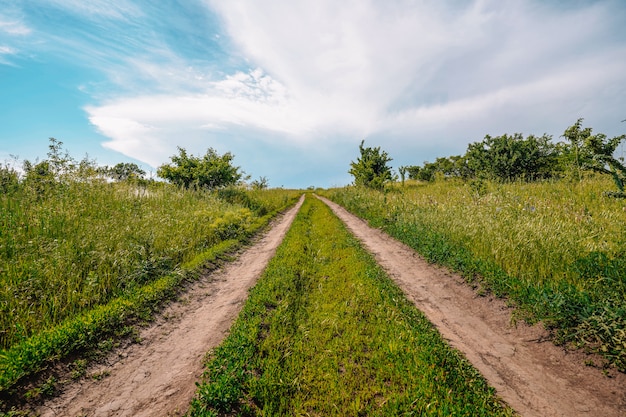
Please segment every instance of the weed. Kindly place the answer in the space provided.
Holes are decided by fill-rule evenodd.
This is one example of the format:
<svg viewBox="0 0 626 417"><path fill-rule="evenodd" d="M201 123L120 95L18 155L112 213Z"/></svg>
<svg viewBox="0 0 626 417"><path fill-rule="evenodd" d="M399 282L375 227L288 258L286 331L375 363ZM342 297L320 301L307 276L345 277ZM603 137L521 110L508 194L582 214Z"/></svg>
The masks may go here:
<svg viewBox="0 0 626 417"><path fill-rule="evenodd" d="M84 376L85 376L86 372L87 360L85 359L78 359L73 362L70 366L71 371L70 375L72 379L79 379Z"/></svg>

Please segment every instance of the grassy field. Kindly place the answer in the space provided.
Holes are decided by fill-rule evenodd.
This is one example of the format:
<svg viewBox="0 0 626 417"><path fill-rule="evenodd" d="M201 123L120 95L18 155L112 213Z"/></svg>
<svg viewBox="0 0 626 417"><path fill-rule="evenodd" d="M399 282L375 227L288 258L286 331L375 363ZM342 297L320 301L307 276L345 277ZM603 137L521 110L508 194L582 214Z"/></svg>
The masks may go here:
<svg viewBox="0 0 626 417"><path fill-rule="evenodd" d="M46 189L32 190L26 184L0 196L0 391L4 391L22 377L43 367L47 360L63 356L90 343L97 343L106 332L118 331L128 317L151 308L176 290L184 279L191 278L195 271L206 263L214 261L268 222L278 211L295 202L300 193L296 191L224 189L216 192L185 191L162 183L140 186L131 184L70 181L48 185Z"/></svg>
<svg viewBox="0 0 626 417"><path fill-rule="evenodd" d="M513 415L512 411L501 404L476 370L442 340L439 334L418 310L413 306L323 203L309 195L276 255L255 287L226 340L210 355L205 376L189 412L190 416L245 415L289 416L306 415L322 416L401 415L482 416Z"/></svg>
<svg viewBox="0 0 626 417"><path fill-rule="evenodd" d="M626 200L606 198L601 192L613 186L608 178L591 178L578 183L560 182L501 184L485 182L470 183L443 181L425 184L408 183L383 193L352 187L330 190L327 196L415 249L432 262L443 264L462 272L470 281L501 296L507 296L517 307L517 317L533 322L541 321L554 332L556 342L572 344L602 354L609 363L622 371L626 369Z"/></svg>

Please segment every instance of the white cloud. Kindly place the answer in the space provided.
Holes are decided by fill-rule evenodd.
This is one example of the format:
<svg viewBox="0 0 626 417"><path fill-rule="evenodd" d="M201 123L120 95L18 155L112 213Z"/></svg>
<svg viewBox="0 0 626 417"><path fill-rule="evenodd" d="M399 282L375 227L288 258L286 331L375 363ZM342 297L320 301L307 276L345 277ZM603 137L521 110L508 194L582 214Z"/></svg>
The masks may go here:
<svg viewBox="0 0 626 417"><path fill-rule="evenodd" d="M171 48L123 61L135 71L154 81L158 94L148 92L111 98L106 103L86 108L92 123L111 140L105 146L157 166L171 154L172 140L205 148L236 131L242 141L273 144L280 140L303 149L334 146L338 141L358 141L364 137L391 138L404 161L415 163L456 152L488 133L559 133L579 117L605 122L622 120L626 80L625 39L615 34L626 22L618 3L595 3L585 6L562 8L538 1L411 2L401 0L385 2L354 0L340 2L329 0L259 2L252 0L208 2L221 18L231 41L238 49L231 54L246 57L252 69L219 74L188 63ZM136 78L114 68L118 83L130 85ZM414 155L425 148L438 155ZM177 130L185 132L186 138L175 137Z"/></svg>
<svg viewBox="0 0 626 417"><path fill-rule="evenodd" d="M17 20L6 20L0 19L0 32L3 32L9 35L17 36L21 36L30 34L33 31L23 23Z"/></svg>
<svg viewBox="0 0 626 417"><path fill-rule="evenodd" d="M1 46L0 44L0 55L4 55L5 54L9 55L17 53L15 52L17 51L13 48L8 46Z"/></svg>

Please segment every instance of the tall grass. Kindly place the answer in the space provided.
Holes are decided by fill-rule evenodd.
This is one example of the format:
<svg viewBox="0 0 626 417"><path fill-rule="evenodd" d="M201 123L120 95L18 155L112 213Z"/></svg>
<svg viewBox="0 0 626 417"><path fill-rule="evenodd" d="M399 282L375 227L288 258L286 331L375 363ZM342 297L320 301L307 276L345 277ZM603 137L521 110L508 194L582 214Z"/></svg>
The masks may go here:
<svg viewBox="0 0 626 417"><path fill-rule="evenodd" d="M245 196L244 203L229 201L217 192L185 191L159 183L141 187L126 183L109 184L85 181L62 181L35 188L23 183L0 197L0 358L17 357L22 354L10 348L29 345L31 338L69 324L74 317L91 317L89 312L114 300L138 300L138 296L145 297L147 285L184 267L188 268L221 243L244 239L277 212L295 201L298 191L268 190L260 193L236 189L231 194ZM69 327L82 328L80 322ZM128 302L117 303L126 306Z"/></svg>
<svg viewBox="0 0 626 417"><path fill-rule="evenodd" d="M427 184L415 184L382 193L351 187L333 190L329 195L332 199L413 247L432 262L442 263L461 271L471 280L479 276L488 287L497 294L509 297L518 307L518 314L530 321L542 321L555 332L557 343L569 342L600 353L621 370L626 370L626 228L626 205L624 201L605 197L601 191L611 186L608 179L595 177L579 183L559 182L504 184L443 181Z"/></svg>
<svg viewBox="0 0 626 417"><path fill-rule="evenodd" d="M326 206L312 196L308 196L286 237L258 283L251 291L248 301L226 340L216 349L207 365L206 379L200 386L190 412L192 416L236 415L294 416L299 415L340 416L455 415L480 416L513 415L512 411L499 403L492 390L474 369L442 340L439 334L425 318L402 294L371 257Z"/></svg>

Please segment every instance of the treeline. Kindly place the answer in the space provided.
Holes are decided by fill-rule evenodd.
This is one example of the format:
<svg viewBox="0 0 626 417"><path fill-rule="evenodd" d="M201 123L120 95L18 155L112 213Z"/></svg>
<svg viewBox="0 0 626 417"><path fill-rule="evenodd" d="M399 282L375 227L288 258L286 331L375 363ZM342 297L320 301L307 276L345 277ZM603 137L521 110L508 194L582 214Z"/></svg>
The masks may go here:
<svg viewBox="0 0 626 417"><path fill-rule="evenodd" d="M626 168L623 163L623 159L614 157L615 151L626 135L622 135L609 139L603 133L593 134L592 128L582 126L583 119L578 119L576 123L565 130L562 136L565 140L554 144L550 135L537 136L531 135L525 137L519 133L511 135L506 134L494 137L487 135L482 141L469 144L466 153L462 155L438 158L433 162L426 162L421 166L405 166L398 168L402 180L406 178L433 182L437 177L450 178L489 180L502 182L525 181L533 181L557 178L571 178L577 180L581 179L585 172L593 171L611 175L619 190L619 194L623 195L626 178Z"/></svg>
<svg viewBox="0 0 626 417"><path fill-rule="evenodd" d="M119 163L113 166L99 166L96 162L86 157L79 161L75 160L63 147L63 142L50 137L48 148L47 159L36 162L25 160L22 165L23 173L8 164L0 165L0 192L9 193L18 189L21 185L37 194L45 193L56 185L72 181L85 182L129 182L138 185L145 185L155 182L154 178L146 178L146 172L134 163ZM222 155L210 147L204 156L189 155L184 148L178 147L178 154L170 157L171 163L161 165L157 170L157 176L184 189L218 189L236 185L246 185L245 181L251 179L239 167L232 164L234 155L229 152ZM262 177L249 183L251 189L267 189L269 184L267 177Z"/></svg>
<svg viewBox="0 0 626 417"><path fill-rule="evenodd" d="M37 194L42 194L54 188L58 185L70 182L93 182L126 181L144 185L154 181L146 178L146 172L134 163L119 163L114 166L99 166L95 161L86 157L79 161L70 156L69 152L63 148L63 142L50 137L48 148L47 159L35 162L25 160L22 165L23 170L22 174L14 167L8 164L0 165L0 192L9 193L16 190L21 186L26 190L31 191Z"/></svg>

